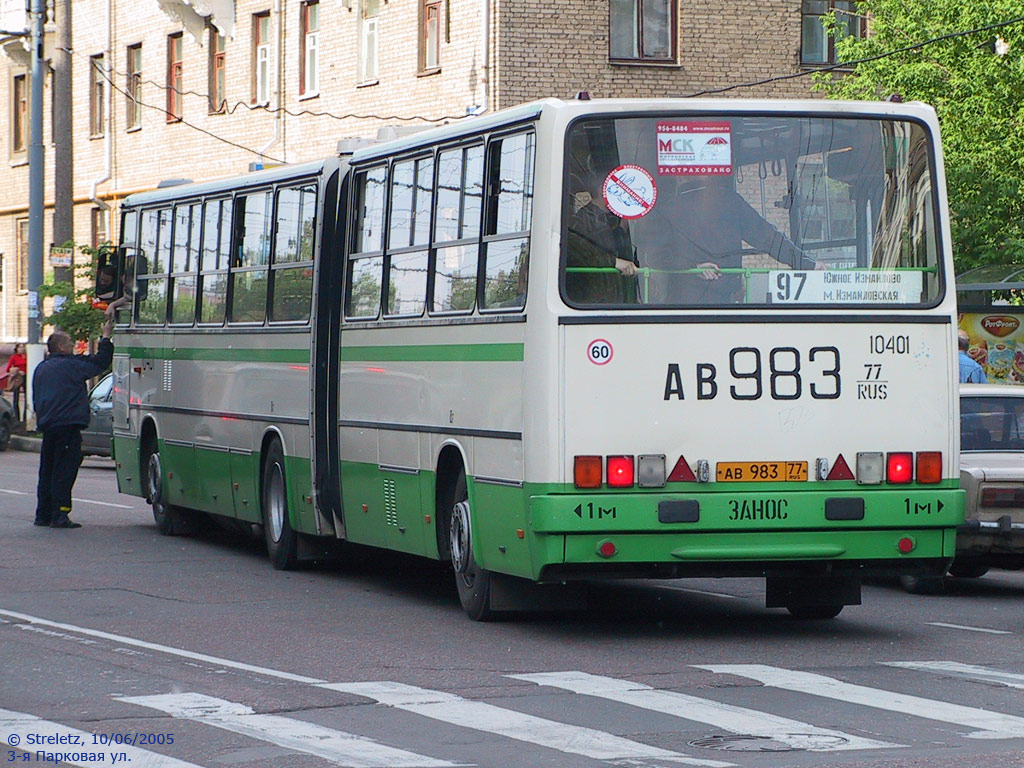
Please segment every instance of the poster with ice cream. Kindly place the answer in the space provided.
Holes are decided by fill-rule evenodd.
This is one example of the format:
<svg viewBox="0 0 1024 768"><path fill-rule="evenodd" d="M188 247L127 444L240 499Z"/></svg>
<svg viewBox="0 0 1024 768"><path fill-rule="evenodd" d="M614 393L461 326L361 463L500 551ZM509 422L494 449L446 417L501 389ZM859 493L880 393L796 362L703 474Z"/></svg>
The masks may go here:
<svg viewBox="0 0 1024 768"><path fill-rule="evenodd" d="M968 312L959 314L959 326L970 336L969 356L982 366L990 383L1015 384L1024 384L1024 314L1001 311L994 311L987 313Z"/></svg>

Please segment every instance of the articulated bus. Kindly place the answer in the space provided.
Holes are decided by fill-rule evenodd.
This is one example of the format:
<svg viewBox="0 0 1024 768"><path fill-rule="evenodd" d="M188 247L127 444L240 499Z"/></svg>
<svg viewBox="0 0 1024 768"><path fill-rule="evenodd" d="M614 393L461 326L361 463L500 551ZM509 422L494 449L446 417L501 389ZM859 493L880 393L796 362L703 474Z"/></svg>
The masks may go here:
<svg viewBox="0 0 1024 768"><path fill-rule="evenodd" d="M161 533L180 533L198 511L261 527L275 568L319 557L337 539L451 562L462 607L476 620L508 610L556 604L566 585L616 578L765 577L766 604L805 618L830 618L860 599L861 580L870 574L942 574L952 557L964 503L958 484L958 403L955 394L955 296L942 156L935 113L921 104L730 100L544 100L323 159L221 181L168 187L126 198L116 261L129 302L118 317L115 360L114 445L120 490L148 498Z"/></svg>

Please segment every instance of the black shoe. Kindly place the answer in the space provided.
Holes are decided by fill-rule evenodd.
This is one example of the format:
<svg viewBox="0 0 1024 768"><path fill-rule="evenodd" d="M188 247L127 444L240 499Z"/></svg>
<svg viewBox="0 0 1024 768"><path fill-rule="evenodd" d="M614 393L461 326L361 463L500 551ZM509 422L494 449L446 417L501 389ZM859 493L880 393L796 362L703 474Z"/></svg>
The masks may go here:
<svg viewBox="0 0 1024 768"><path fill-rule="evenodd" d="M49 527L51 524L49 520L45 520L36 519L34 522L34 526Z"/></svg>
<svg viewBox="0 0 1024 768"><path fill-rule="evenodd" d="M50 524L50 528L62 528L66 529L81 528L82 526L80 523L74 522L68 519L67 519L62 522L55 522Z"/></svg>

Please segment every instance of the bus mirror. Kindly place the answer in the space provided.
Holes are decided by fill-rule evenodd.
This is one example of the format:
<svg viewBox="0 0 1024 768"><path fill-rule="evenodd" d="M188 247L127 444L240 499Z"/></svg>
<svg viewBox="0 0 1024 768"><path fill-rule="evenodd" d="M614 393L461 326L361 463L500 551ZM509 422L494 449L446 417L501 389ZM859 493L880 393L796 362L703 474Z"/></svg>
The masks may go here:
<svg viewBox="0 0 1024 768"><path fill-rule="evenodd" d="M93 305L104 310L109 303L123 296L124 248L104 248L99 251L98 258Z"/></svg>

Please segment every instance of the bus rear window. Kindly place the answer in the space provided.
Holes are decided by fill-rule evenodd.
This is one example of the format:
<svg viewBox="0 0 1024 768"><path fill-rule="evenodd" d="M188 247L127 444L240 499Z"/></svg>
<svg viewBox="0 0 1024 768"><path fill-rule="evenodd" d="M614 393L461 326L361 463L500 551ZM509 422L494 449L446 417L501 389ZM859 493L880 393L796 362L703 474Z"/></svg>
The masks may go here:
<svg viewBox="0 0 1024 768"><path fill-rule="evenodd" d="M572 125L566 138L562 230L562 292L570 306L669 307L769 305L834 307L931 304L942 296L939 231L930 139L924 127L912 121L764 115L725 116L681 116L585 119Z"/></svg>

